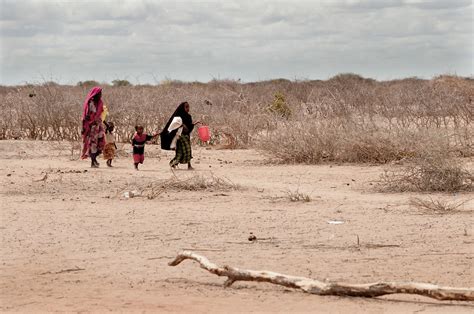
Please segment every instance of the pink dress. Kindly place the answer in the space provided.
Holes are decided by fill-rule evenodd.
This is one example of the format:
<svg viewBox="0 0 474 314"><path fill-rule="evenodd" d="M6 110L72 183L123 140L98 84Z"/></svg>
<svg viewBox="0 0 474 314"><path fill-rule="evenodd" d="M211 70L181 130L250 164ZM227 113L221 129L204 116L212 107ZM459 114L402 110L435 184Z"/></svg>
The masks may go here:
<svg viewBox="0 0 474 314"><path fill-rule="evenodd" d="M96 104L93 99L97 94L101 93L102 89L99 87L93 87L87 96L83 105L82 124L82 135L83 147L81 157L83 160L92 154L97 155L101 153L105 145L105 134L101 117L103 110L103 103L101 99L99 99Z"/></svg>

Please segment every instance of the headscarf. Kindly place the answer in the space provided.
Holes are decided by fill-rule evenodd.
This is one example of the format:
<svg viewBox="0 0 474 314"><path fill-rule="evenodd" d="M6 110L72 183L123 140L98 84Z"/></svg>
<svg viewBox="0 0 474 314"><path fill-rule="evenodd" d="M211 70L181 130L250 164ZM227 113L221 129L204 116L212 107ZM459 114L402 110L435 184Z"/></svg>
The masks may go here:
<svg viewBox="0 0 474 314"><path fill-rule="evenodd" d="M174 117L181 117L184 125L186 125L187 128L189 133L193 130L194 126L193 124L191 115L185 110L185 106L186 104L190 105L186 102L182 102L176 109L168 121L163 130L167 130L172 121Z"/></svg>
<svg viewBox="0 0 474 314"><path fill-rule="evenodd" d="M185 105L189 103L183 101L176 109L175 111L169 119L167 123L163 129L160 135L161 143L161 148L166 150L170 150L171 142L173 138L177 131L177 130L172 131L168 133L168 128L172 121L174 117L181 117L183 124L187 127L187 132L183 132L183 134L190 134L194 127L191 115L185 110Z"/></svg>
<svg viewBox="0 0 474 314"><path fill-rule="evenodd" d="M93 98L95 96L99 93L103 91L101 87L93 87L89 92L83 105L83 113L82 118L84 121L86 117L89 112L88 113L89 107L89 103ZM92 116L90 120L94 121L97 116L101 117L103 110L103 103L101 99L99 99L98 103L94 104L96 105L96 111L94 115L95 116Z"/></svg>
<svg viewBox="0 0 474 314"><path fill-rule="evenodd" d="M105 142L104 137L99 137L95 138L98 133L103 132L103 127L101 122L95 129L96 134L91 134L92 126L98 119L102 121L101 117L103 110L103 103L100 98L95 104L96 108L96 113L89 113L89 103L93 98L96 95L102 91L102 88L98 87L93 87L89 92L83 105L82 124L82 133L83 147L82 151L81 158L85 159L90 155L89 151L91 146L91 141L96 141L97 146L99 151L101 151ZM89 119L86 120L86 118L89 114Z"/></svg>

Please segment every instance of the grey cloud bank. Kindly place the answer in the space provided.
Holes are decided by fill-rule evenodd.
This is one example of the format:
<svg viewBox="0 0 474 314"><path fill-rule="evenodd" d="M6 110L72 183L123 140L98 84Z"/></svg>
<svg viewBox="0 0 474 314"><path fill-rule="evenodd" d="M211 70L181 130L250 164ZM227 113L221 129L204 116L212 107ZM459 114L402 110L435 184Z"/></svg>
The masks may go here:
<svg viewBox="0 0 474 314"><path fill-rule="evenodd" d="M208 81L214 78L228 78L252 81L276 78L301 79L325 79L338 73L351 72L378 79L390 79L410 76L429 77L445 73L471 76L473 60L472 23L473 3L469 0L397 0L377 1L373 0L295 1L50 1L0 1L1 84L9 85L52 80L72 84L84 80L110 81L116 79L127 79L134 83L154 83L167 78L189 81Z"/></svg>

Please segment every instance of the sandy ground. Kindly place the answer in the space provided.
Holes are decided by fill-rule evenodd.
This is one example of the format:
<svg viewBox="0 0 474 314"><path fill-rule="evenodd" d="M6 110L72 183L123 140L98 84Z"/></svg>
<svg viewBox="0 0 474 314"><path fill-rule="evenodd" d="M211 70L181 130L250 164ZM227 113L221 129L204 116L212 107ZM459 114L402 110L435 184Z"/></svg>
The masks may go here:
<svg viewBox="0 0 474 314"><path fill-rule="evenodd" d="M230 288L222 288L223 279L204 271L194 262L186 261L176 267L166 266L179 250L189 249L204 255L217 264L252 269L262 269L323 280L365 283L381 280L394 281L419 281L451 286L474 287L473 194L437 195L417 195L421 197L442 197L454 201L468 200L457 212L446 214L428 213L409 205L408 200L416 194L382 194L374 191L374 183L384 169L378 166L341 165L270 165L259 152L251 150L210 150L195 146L194 153L195 171L177 170L175 175L182 180L197 175L227 178L241 188L237 190L184 191L178 192L166 189L154 199L144 197L124 198L122 193L171 178L173 174L167 165L171 155L150 144L146 149L149 154L139 172L133 169L130 158L117 158L114 168L108 169L103 161L100 169L89 169L89 162L71 159L68 144L19 141L0 141L1 222L0 281L0 310L5 311L36 312L47 311L101 312L106 311L185 312L200 313L244 312L421 313L474 313L474 304L463 302L439 302L420 296L393 295L374 299L316 296L264 283L236 283ZM311 202L290 202L288 192L298 191L311 197ZM250 231L263 240L252 242L247 241ZM343 224L328 224L332 220L342 220Z"/></svg>

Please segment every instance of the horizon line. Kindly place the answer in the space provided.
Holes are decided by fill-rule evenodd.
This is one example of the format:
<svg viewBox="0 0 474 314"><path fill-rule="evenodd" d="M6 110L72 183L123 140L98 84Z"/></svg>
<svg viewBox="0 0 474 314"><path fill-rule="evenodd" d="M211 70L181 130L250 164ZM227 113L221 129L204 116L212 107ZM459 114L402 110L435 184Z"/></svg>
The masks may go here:
<svg viewBox="0 0 474 314"><path fill-rule="evenodd" d="M251 81L245 81L239 78L213 78L209 81L191 80L184 80L168 78L165 78L159 81L143 83L134 83L126 79L115 79L111 81L102 81L91 79L79 81L75 83L63 83L53 80L47 80L43 78L43 82L30 82L26 81L18 84L6 84L0 83L0 87L13 87L47 85L71 86L96 85L114 86L113 82L122 82L129 86L157 86L169 84L208 84L216 82L230 82L244 85L249 84L283 81L295 83L304 82L322 82L331 80L340 77L350 77L378 82L387 82L404 80L409 79L425 80L427 81L444 77L453 77L470 80L474 80L474 73L467 76L459 75L455 73L446 73L434 75L430 78L415 75L397 78L381 80L363 76L359 74L351 72L342 72L344 73L339 73L326 79L321 79L299 78L290 79L282 77Z"/></svg>

